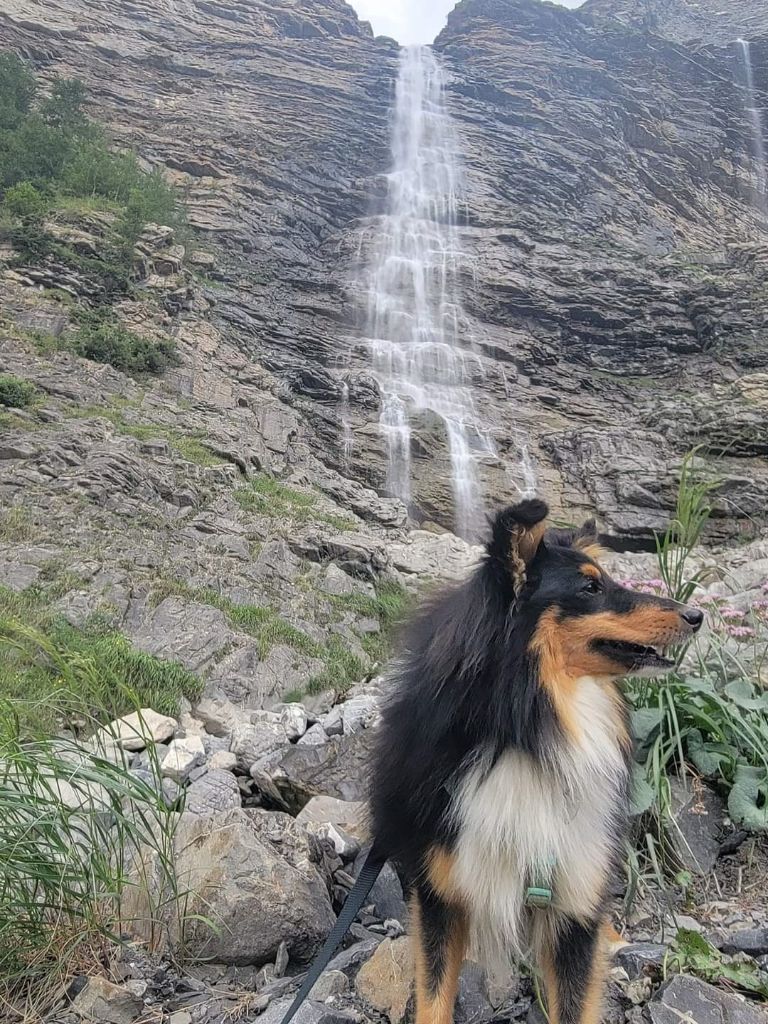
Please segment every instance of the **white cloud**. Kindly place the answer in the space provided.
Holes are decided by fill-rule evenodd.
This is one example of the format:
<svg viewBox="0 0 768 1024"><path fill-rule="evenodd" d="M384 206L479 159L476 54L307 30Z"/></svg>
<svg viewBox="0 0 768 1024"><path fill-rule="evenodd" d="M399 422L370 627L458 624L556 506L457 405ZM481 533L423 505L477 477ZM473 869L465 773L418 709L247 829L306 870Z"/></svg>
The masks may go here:
<svg viewBox="0 0 768 1024"><path fill-rule="evenodd" d="M444 26L447 15L455 4L455 0L349 0L361 18L370 21L376 34L392 36L405 45L416 43L431 43ZM581 6L583 0L560 0L563 6L574 8Z"/></svg>

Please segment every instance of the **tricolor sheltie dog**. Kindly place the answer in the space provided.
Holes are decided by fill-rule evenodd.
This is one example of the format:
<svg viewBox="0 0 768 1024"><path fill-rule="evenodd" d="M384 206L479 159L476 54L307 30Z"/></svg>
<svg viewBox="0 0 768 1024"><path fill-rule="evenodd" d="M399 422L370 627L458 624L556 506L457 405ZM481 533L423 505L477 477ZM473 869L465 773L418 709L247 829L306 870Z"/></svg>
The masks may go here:
<svg viewBox="0 0 768 1024"><path fill-rule="evenodd" d="M384 712L374 773L371 803L374 846L395 863L409 886L416 975L416 1024L450 1024L460 968L466 953L492 966L532 956L544 976L551 1024L596 1024L604 974L601 964L609 882L621 863L627 824L632 753L627 707L616 680L628 675L658 675L673 666L660 649L683 642L702 625L702 612L670 600L636 593L614 582L601 567L594 522L573 531L546 528L547 505L529 499L497 515L484 561L467 582L440 597L422 612L407 636L392 698Z"/></svg>

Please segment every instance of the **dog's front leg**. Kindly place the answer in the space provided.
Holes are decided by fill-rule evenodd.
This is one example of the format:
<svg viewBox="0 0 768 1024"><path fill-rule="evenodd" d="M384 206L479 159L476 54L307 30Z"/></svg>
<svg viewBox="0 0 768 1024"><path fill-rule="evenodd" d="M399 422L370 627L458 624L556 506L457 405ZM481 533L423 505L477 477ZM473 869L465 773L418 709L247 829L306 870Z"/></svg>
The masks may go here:
<svg viewBox="0 0 768 1024"><path fill-rule="evenodd" d="M451 1024L459 977L467 943L467 922L462 908L443 900L427 882L419 886L411 900L411 930L415 964L416 996L415 1024Z"/></svg>
<svg viewBox="0 0 768 1024"><path fill-rule="evenodd" d="M553 936L542 951L542 968L545 980L550 1024L599 1024L606 969L606 962L603 939L604 921L600 920L582 922L566 917L560 923Z"/></svg>

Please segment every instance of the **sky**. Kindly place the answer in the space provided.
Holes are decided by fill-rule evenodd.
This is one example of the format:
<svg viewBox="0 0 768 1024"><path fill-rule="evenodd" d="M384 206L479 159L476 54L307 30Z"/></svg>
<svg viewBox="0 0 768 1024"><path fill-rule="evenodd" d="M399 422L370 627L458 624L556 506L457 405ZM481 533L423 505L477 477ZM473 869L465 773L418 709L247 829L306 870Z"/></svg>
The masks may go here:
<svg viewBox="0 0 768 1024"><path fill-rule="evenodd" d="M375 34L387 35L396 38L401 44L424 43L431 43L444 25L447 14L455 6L456 0L348 0L361 18L371 22ZM573 8L581 6L582 0L560 0L563 6Z"/></svg>

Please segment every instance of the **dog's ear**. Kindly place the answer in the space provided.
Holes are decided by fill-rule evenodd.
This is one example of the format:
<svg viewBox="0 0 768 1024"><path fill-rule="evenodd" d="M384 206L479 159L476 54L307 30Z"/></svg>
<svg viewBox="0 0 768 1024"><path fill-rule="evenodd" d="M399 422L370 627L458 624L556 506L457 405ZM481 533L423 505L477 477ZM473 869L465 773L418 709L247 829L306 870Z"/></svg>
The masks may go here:
<svg viewBox="0 0 768 1024"><path fill-rule="evenodd" d="M507 508L497 515L493 523L491 540L488 546L488 553L491 558L503 565L511 577L515 594L519 594L526 581L527 568L533 560L546 531L546 518L549 512L548 507L543 501L536 499L529 499Z"/></svg>
<svg viewBox="0 0 768 1024"><path fill-rule="evenodd" d="M592 559L597 561L604 553L604 549L600 543L596 523L594 519L590 519L583 524L575 534L573 542L573 546Z"/></svg>

